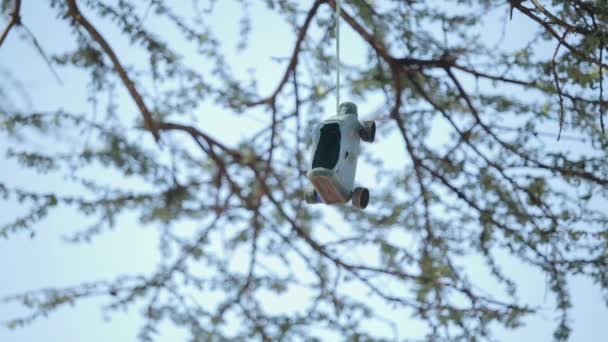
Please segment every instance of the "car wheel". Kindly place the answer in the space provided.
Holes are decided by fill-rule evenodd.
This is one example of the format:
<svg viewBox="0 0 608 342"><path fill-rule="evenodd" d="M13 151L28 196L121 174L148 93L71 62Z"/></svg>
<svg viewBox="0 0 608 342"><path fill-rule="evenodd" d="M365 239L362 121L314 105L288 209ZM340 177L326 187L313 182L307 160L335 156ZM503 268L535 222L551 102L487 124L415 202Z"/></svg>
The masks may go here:
<svg viewBox="0 0 608 342"><path fill-rule="evenodd" d="M354 207L361 209L365 209L367 206L369 202L369 191L367 188L361 187L356 187L353 192L352 195L352 203Z"/></svg>
<svg viewBox="0 0 608 342"><path fill-rule="evenodd" d="M360 129L360 136L363 141L369 142L373 142L375 138L376 128L375 122L373 121L364 121Z"/></svg>

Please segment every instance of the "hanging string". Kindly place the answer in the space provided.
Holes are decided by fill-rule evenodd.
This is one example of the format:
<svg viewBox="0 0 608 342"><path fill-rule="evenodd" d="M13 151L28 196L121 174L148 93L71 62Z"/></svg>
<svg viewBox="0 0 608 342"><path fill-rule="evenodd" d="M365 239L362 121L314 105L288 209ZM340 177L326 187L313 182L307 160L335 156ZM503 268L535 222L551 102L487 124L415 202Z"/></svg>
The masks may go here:
<svg viewBox="0 0 608 342"><path fill-rule="evenodd" d="M336 70L336 103L337 113L339 113L340 97L340 28L341 4L341 0L337 0L336 3L336 57L337 61Z"/></svg>

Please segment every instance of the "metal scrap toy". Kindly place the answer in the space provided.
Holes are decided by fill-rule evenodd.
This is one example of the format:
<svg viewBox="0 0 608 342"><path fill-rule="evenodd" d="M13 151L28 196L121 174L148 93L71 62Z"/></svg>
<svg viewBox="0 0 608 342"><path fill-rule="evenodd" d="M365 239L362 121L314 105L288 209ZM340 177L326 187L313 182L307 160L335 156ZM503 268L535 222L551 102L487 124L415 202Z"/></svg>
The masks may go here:
<svg viewBox="0 0 608 342"><path fill-rule="evenodd" d="M374 142L376 128L374 121L359 122L356 104L349 102L340 104L338 114L323 121L315 128L313 140L314 146L311 167L307 174L314 188L306 191L306 202L311 203L342 204L352 200L352 205L363 210L369 203L369 190L364 187L354 187L354 182L358 157L360 150L360 140Z"/></svg>

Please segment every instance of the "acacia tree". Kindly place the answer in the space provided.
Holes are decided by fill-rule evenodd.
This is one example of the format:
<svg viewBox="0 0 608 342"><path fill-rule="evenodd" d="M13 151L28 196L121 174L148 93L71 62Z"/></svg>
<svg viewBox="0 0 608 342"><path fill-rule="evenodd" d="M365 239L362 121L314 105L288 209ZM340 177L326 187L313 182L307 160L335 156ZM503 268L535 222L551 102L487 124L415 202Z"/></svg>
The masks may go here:
<svg viewBox="0 0 608 342"><path fill-rule="evenodd" d="M144 276L130 275L63 288L38 289L4 299L23 303L32 313L4 323L17 328L62 306L100 295L108 300L107 310L141 306L146 320L139 338L153 340L155 327L166 318L190 332L193 340L256 338L267 340L315 338L321 330L350 338L393 339L389 332L364 327L374 319L401 325L407 311L428 326L428 340L491 340L494 326L516 328L539 309L519 299L518 270L501 267L507 257L545 274L560 317L553 336L561 341L570 335L568 276L577 275L592 279L604 292L608 287L608 218L600 203L606 203L608 179L603 92L604 47L607 36L608 7L604 1L569 0L387 1L381 3L358 0L344 2L340 18L366 47L366 63L342 66L345 94L354 99L378 98L379 141L397 135L405 156L400 171L383 168L383 155L364 156L378 171L371 204L364 212L348 207L333 207L344 219L338 226L326 223L320 207L302 205L308 133L323 116L320 103L333 95L334 45L335 0L266 0L265 5L293 27L294 44L287 59L278 61L282 72L272 93L260 93L254 81L235 75L223 55L215 30L205 20L214 14L215 1L194 1L194 10L183 15L168 1L50 0L57 19L70 24L74 47L48 55L24 23L20 0L2 0L7 23L0 37L0 48L5 48L5 37L22 32L57 73L73 68L88 74L92 102L109 95L103 113L95 115L53 109L29 112L13 104L4 81L0 109L3 141L19 141L18 148L7 148L7 157L37 171L62 173L85 190L78 193L47 193L0 183L0 192L6 200L18 200L31 211L2 224L0 234L6 238L26 232L33 235L53 209L69 207L94 219L96 223L72 236L72 242L94 241L98 234L114 226L121 212L137 213L142 225L158 226L164 258L156 272ZM205 129L203 105L210 102L224 109L219 115L265 113L264 128L243 138L241 145L231 145ZM61 132L82 129L89 137L77 153L38 149L37 138L62 144ZM149 17L165 20L209 67L197 70L177 49L176 38L154 30ZM110 22L142 57L136 66L122 64L122 52L101 32ZM264 307L264 296L281 296L287 301L305 293L305 308L272 313ZM467 258L481 258L498 287L484 290L466 265ZM91 168L113 170L148 187L100 184ZM135 118L111 100L115 92L127 93L139 112ZM524 35L509 35L511 20L527 20L536 29ZM503 26L503 35L491 43L479 36L488 25ZM245 15L241 21L245 55L248 30L258 18ZM178 228L186 222L196 222L200 229L188 236ZM450 135L438 143L432 133L439 124ZM195 300L212 293L219 301ZM359 250L369 254L364 261L356 256ZM401 313L385 319L386 310ZM189 114L203 115L199 124Z"/></svg>

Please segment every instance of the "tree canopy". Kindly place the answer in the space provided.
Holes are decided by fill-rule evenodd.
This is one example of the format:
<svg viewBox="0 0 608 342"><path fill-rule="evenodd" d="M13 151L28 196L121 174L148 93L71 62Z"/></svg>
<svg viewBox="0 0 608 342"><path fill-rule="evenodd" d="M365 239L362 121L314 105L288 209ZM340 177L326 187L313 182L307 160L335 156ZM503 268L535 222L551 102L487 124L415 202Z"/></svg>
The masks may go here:
<svg viewBox="0 0 608 342"><path fill-rule="evenodd" d="M241 39L225 42L211 19L226 2L195 0L187 5L166 1L48 0L55 18L71 34L51 42L40 40L28 27L28 14L20 0L1 0L4 26L0 28L0 55L15 36L31 44L60 81L65 73L85 74L90 111L71 110L70 102L59 99L53 109L25 105L19 99L36 90L23 87L3 61L0 82L0 132L5 157L44 176L61 175L68 187L49 192L0 180L0 196L28 208L24 216L1 215L0 236L9 240L19 233L35 237L47 216L60 209L88 216L91 226L65 232L68 243L90 243L109 230L120 229L122 215L137 215L140 225L159 230L161 261L153 274L126 274L114 279L91 279L71 287L36 289L6 297L5 301L22 303L31 313L4 323L17 329L62 306L97 297L106 298L108 311L132 307L141 308L146 321L138 338L153 341L155 328L165 319L188 331L193 340L247 339L278 340L323 339L326 333L357 340L394 340L393 329L412 317L425 325L427 340L491 340L497 327L515 329L541 309L521 298L520 264L544 275L558 315L553 336L566 341L571 332L569 277L590 278L606 295L608 288L608 167L604 88L605 48L608 37L608 4L604 1L572 0L342 1L341 28L362 50L352 51L343 45L342 54L362 57L354 64L346 57L341 66L343 98L374 108L359 117L377 120L379 148L364 146L360 167L370 172L370 206L363 211L347 206L313 206L303 203L312 129L324 117L335 96L335 0L296 0L236 1L243 11L234 21ZM264 32L264 39L283 48L285 55L273 56L276 79L269 80L261 71L243 74L240 68L251 52L250 33L266 19L250 14L255 5L283 21L292 38L287 42L273 38L282 32ZM257 119L236 143L210 130L213 121ZM287 304L282 310L268 310L264 298L279 298ZM406 330L398 338L409 339Z"/></svg>

